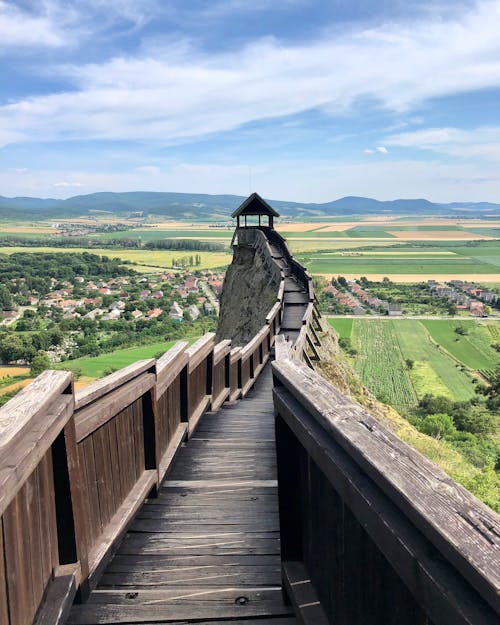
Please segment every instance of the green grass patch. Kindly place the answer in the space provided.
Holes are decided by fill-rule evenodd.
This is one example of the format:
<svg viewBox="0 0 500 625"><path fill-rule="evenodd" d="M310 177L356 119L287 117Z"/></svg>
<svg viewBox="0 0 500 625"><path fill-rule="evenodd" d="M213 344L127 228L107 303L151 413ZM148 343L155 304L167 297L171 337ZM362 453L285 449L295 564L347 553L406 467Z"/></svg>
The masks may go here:
<svg viewBox="0 0 500 625"><path fill-rule="evenodd" d="M422 323L435 341L466 366L474 370L494 368L500 364L500 355L490 346L493 341L491 333L487 326L500 325L493 322L487 324L471 320L462 321L444 320L423 320ZM464 327L468 334L464 335L456 334L455 329L459 326Z"/></svg>
<svg viewBox="0 0 500 625"><path fill-rule="evenodd" d="M459 365L442 349L432 341L426 328L419 320L400 320L388 322L393 325L397 339L404 357L414 361L414 366L409 372L419 400L426 393L438 394L444 395L455 401L465 401L474 396L474 385L468 374L460 369Z"/></svg>
<svg viewBox="0 0 500 625"><path fill-rule="evenodd" d="M167 351L176 341L164 341L138 347L123 349L93 357L84 357L66 361L60 364L57 368L76 370L75 369L81 370L83 376L91 378L99 378L104 376L106 371L113 369L117 370L127 366L138 360L152 358L156 356L159 352Z"/></svg>
<svg viewBox="0 0 500 625"><path fill-rule="evenodd" d="M340 317L338 318L328 318L328 323L337 333L341 337L350 339L351 338L353 323L353 319Z"/></svg>

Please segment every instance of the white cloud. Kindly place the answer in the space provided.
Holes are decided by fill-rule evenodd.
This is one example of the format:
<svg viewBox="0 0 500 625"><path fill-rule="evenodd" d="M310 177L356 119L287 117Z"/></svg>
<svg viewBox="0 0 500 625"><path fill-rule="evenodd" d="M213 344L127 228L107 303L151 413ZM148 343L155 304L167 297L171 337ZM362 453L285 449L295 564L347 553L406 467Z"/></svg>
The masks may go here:
<svg viewBox="0 0 500 625"><path fill-rule="evenodd" d="M48 17L44 15L32 15L11 4L0 0L0 48L14 46L20 47L41 46L56 47L64 45L65 41L63 36L53 21Z"/></svg>
<svg viewBox="0 0 500 625"><path fill-rule="evenodd" d="M84 184L79 182L74 182L61 181L53 183L53 186L57 188L68 188L81 187L85 186Z"/></svg>
<svg viewBox="0 0 500 625"><path fill-rule="evenodd" d="M4 143L20 140L123 139L161 140L174 142L232 129L249 122L291 115L312 109L322 109L331 114L345 113L359 99L371 99L394 111L405 111L430 98L487 87L500 87L500 0L488 0L452 19L430 18L410 23L387 24L374 28L333 33L303 45L286 45L272 39L261 40L236 51L202 56L183 42L153 57L141 58L118 57L103 63L52 69L57 76L69 79L75 87L67 92L29 98L0 107L0 127L5 129L0 139Z"/></svg>
<svg viewBox="0 0 500 625"><path fill-rule="evenodd" d="M365 149L364 152L366 154L371 154L369 155L376 154L381 154L385 155L389 153L386 147L382 146L379 146L373 149Z"/></svg>
<svg viewBox="0 0 500 625"><path fill-rule="evenodd" d="M401 147L414 148L436 152L454 157L475 158L483 158L489 160L500 161L500 126L488 126L469 130L465 130L451 127L431 128L391 135L385 139L386 144Z"/></svg>

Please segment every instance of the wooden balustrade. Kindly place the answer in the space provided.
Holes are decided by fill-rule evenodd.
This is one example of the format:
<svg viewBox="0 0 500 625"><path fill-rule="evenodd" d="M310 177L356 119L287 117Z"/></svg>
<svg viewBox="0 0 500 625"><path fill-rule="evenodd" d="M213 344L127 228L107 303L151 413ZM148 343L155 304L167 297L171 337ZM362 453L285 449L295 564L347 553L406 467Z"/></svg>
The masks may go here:
<svg viewBox="0 0 500 625"><path fill-rule="evenodd" d="M419 453L407 445L364 410L311 370L285 355L273 364L278 466L278 476L283 577L288 594L302 622L337 625L367 625L383 623L398 625L492 625L499 622L500 558L500 525L498 516Z"/></svg>
<svg viewBox="0 0 500 625"><path fill-rule="evenodd" d="M229 396L231 391L230 382L230 363L231 341L224 340L217 344L214 350L213 363L213 382L212 395L211 410L216 411L226 401Z"/></svg>
<svg viewBox="0 0 500 625"><path fill-rule="evenodd" d="M202 414L209 406L215 410L225 401L246 394L266 362L279 327L281 305L278 301L268 316L269 321L245 347L232 349L228 339L215 345L213 333L206 334L190 347L183 341L178 342L160 358L140 361L91 384L74 394L70 372L46 371L0 409L0 625L44 625L52 621L53 614L63 617L79 589L81 598L94 585L131 519L146 497L155 493L183 440L192 433Z"/></svg>

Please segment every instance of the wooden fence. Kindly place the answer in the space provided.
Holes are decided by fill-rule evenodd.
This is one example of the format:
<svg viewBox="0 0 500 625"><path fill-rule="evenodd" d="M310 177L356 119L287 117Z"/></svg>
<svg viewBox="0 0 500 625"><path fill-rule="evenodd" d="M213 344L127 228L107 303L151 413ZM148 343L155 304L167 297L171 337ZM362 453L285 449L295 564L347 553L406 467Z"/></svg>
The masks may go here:
<svg viewBox="0 0 500 625"><path fill-rule="evenodd" d="M160 358L140 361L91 384L75 394L71 373L60 371L46 371L0 409L0 625L44 625L62 623L76 595L84 599L97 580L130 521L146 497L155 493L183 440L191 434L206 409L216 410L226 400L233 401L247 394L266 363L281 325L287 268L283 262L285 245L280 236L280 250L273 252L263 230L243 235L258 250L277 289L277 300L267 315L265 324L245 346L232 348L228 340L216 344L212 333L206 334L190 347L181 340ZM314 320L309 307L303 328L309 328ZM304 289L312 288L304 274Z"/></svg>
<svg viewBox="0 0 500 625"><path fill-rule="evenodd" d="M276 424L282 567L285 587L301 621L322 625L490 625L500 623L500 524L498 516L445 474L431 462L403 442L364 410L299 361L290 358L290 350L279 347L273 365Z"/></svg>
<svg viewBox="0 0 500 625"><path fill-rule="evenodd" d="M190 347L181 340L160 358L140 361L91 384L74 394L71 373L59 371L46 371L0 410L0 624L5 625L26 625L62 622L77 592L83 599L96 582L127 526L146 497L154 494L183 440L192 433L202 414L208 409L217 409L225 400L247 394L267 360L279 326L280 303L269 312L266 324L246 346L231 350L230 341L215 342L213 333L206 334Z"/></svg>

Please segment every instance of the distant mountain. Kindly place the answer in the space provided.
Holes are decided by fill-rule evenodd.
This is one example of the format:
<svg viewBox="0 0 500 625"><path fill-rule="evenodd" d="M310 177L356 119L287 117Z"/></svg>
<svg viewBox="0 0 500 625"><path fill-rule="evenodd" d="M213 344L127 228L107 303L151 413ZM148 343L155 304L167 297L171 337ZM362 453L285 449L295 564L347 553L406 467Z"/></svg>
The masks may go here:
<svg viewBox="0 0 500 625"><path fill-rule="evenodd" d="M124 217L137 212L178 219L225 219L245 198L241 196L159 192L129 192L123 193L103 192L76 196L64 200L23 197L9 198L0 196L0 218L20 219L65 218L96 215L106 213ZM485 202L473 203L467 202L461 203L437 204L424 199L400 199L388 201L381 201L370 198L350 196L325 203L302 203L273 200L268 200L284 217L338 216L395 214L454 216L487 216L493 214L500 218L500 205Z"/></svg>

